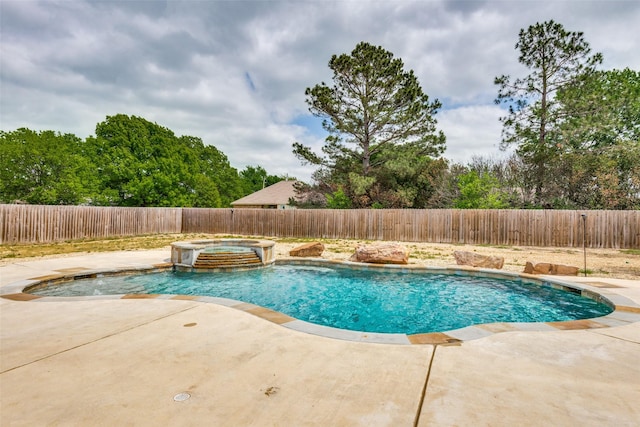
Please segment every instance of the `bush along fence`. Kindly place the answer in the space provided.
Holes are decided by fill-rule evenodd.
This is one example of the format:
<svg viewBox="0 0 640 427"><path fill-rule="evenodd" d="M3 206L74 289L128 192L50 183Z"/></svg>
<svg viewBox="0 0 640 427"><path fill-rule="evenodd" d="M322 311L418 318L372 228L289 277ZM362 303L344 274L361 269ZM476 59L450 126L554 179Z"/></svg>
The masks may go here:
<svg viewBox="0 0 640 427"><path fill-rule="evenodd" d="M304 210L169 208L132 208L57 206L0 205L0 243L33 243L163 233L202 233L278 237L376 240L463 244L556 247L583 247L584 241L589 248L640 249L640 211L502 210L460 210L456 209L426 210Z"/></svg>

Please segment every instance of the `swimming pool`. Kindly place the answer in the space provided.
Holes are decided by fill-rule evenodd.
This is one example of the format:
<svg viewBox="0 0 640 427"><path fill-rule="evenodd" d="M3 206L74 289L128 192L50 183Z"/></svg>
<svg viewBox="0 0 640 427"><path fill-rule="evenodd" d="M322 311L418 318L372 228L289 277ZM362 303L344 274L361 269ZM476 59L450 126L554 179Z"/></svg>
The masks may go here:
<svg viewBox="0 0 640 427"><path fill-rule="evenodd" d="M33 294L45 296L70 296L138 294L193 295L225 298L255 304L313 324L354 331L385 333L416 334L454 330L472 325L501 322L550 322L583 319L605 316L613 311L612 307L602 301L583 297L578 293L555 288L546 283L517 277L499 278L481 274L456 274L446 270L430 272L388 268L354 269L320 263L316 265L279 263L273 266L255 270L208 274L185 272L172 272L84 279L53 286L39 286L26 291Z"/></svg>

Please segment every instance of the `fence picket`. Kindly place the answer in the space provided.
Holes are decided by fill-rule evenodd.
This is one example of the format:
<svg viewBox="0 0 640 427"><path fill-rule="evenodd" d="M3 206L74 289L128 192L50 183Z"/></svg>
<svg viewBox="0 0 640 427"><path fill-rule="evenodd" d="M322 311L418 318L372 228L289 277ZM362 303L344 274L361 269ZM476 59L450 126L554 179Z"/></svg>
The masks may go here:
<svg viewBox="0 0 640 427"><path fill-rule="evenodd" d="M0 205L0 244L37 243L162 233L198 233L252 235L279 237L322 238L337 238L363 240L390 240L441 243L566 247L581 247L583 243L583 224L581 214L586 214L586 244L592 248L640 249L640 211L461 210L449 209L419 210L289 210L178 208L144 208L16 205Z"/></svg>

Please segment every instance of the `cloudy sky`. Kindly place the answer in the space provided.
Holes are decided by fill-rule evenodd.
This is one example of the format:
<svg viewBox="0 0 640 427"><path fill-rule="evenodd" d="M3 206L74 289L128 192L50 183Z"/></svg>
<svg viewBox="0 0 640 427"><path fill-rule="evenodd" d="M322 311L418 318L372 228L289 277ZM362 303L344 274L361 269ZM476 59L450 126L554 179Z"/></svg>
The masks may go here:
<svg viewBox="0 0 640 427"><path fill-rule="evenodd" d="M301 165L290 150L294 141L320 149L325 136L318 122L307 110L304 89L332 78L327 64L332 54L350 53L360 40L384 47L403 60L406 69L413 69L426 93L444 104L436 117L447 138L446 158L465 163L475 155L499 157L501 109L493 103L497 90L493 78L503 74L522 77L527 71L517 61L518 54L514 48L520 28L552 19L572 31L582 31L594 51L604 53L603 69L640 68L640 0L585 0L489 1L399 0L216 1L212 0L160 1L0 0L0 130L9 131L22 127L71 133L83 138L94 134L96 124L117 113L139 116L171 129L178 135L193 135L225 152L234 168L260 164L271 174L286 174L307 180L314 168Z"/></svg>

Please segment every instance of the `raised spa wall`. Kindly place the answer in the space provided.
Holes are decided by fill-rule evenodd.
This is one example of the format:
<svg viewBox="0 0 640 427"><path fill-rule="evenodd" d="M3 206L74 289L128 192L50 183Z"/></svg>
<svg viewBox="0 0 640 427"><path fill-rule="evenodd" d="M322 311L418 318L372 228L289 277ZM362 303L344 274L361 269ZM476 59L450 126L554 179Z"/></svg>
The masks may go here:
<svg viewBox="0 0 640 427"><path fill-rule="evenodd" d="M275 253L274 248L275 242L266 240L232 239L217 239L213 240L204 240L176 242L171 244L171 262L176 265L192 267L195 263L200 253L206 249L220 246L227 247L239 247L248 248L254 251L260 259L263 266L271 264L275 262Z"/></svg>

